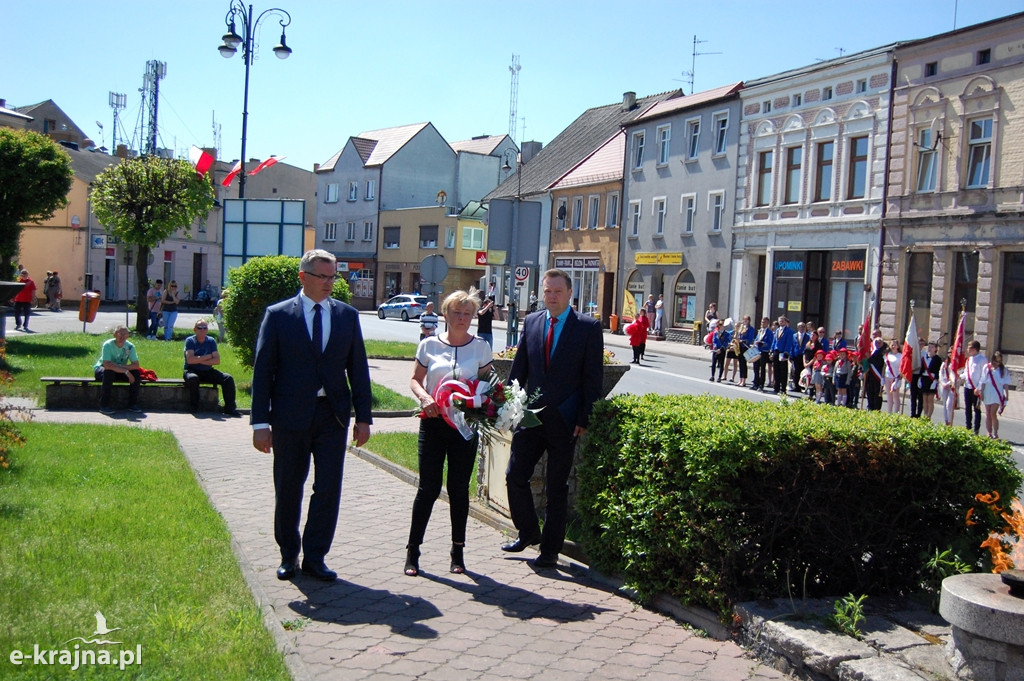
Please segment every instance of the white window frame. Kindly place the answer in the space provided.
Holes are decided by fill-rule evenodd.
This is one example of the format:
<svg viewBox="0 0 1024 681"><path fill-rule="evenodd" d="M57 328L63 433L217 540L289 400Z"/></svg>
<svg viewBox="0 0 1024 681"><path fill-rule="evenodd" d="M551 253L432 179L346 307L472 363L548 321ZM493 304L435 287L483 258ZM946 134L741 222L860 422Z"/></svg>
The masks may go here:
<svg viewBox="0 0 1024 681"><path fill-rule="evenodd" d="M720 156L726 154L727 151L729 122L729 111L717 112L713 115L715 140L714 145L713 156Z"/></svg>
<svg viewBox="0 0 1024 681"><path fill-rule="evenodd" d="M566 230L566 218L558 218L558 214L563 206L565 209L565 213L566 217L569 217L568 212L568 197L560 197L558 200L558 204L554 214L556 221L556 230Z"/></svg>
<svg viewBox="0 0 1024 681"><path fill-rule="evenodd" d="M696 117L686 120L686 144L685 157L687 161L696 161L699 155L700 147L701 117Z"/></svg>
<svg viewBox="0 0 1024 681"><path fill-rule="evenodd" d="M480 227L473 227L468 226L463 227L462 240L462 248L465 250L476 251L483 250L484 238L484 228Z"/></svg>
<svg viewBox="0 0 1024 681"><path fill-rule="evenodd" d="M364 199L369 201L375 199L375 189L376 183L374 179L370 179L366 181L366 182Z"/></svg>
<svg viewBox="0 0 1024 681"><path fill-rule="evenodd" d="M571 230L578 230L582 228L583 222L583 196L575 196L573 199L573 208L571 218Z"/></svg>
<svg viewBox="0 0 1024 681"><path fill-rule="evenodd" d="M670 157L671 124L657 126L656 135L658 142L659 149L658 166L664 166L668 165Z"/></svg>
<svg viewBox="0 0 1024 681"><path fill-rule="evenodd" d="M645 136L645 130L634 131L632 136L631 155L631 170L637 171L642 169L644 158Z"/></svg>
<svg viewBox="0 0 1024 681"><path fill-rule="evenodd" d="M829 101L833 99L833 95L834 91L832 86L824 86L822 92L822 101Z"/></svg>
<svg viewBox="0 0 1024 681"><path fill-rule="evenodd" d="M804 167L804 163L805 151L803 145L784 146L786 166L783 193L783 203L786 205L792 205L799 204L801 198ZM793 164L791 163L793 150L799 151L799 163L796 167L795 176Z"/></svg>
<svg viewBox="0 0 1024 681"><path fill-rule="evenodd" d="M338 183L328 183L325 188L325 192L324 203L336 203L339 199L339 187Z"/></svg>
<svg viewBox="0 0 1024 681"><path fill-rule="evenodd" d="M455 245L456 233L456 228L449 226L445 228L445 249L454 249Z"/></svg>
<svg viewBox="0 0 1024 681"><path fill-rule="evenodd" d="M724 189L719 191L712 191L708 193L708 209L711 214L711 232L718 233L722 232L724 221L725 195Z"/></svg>
<svg viewBox="0 0 1024 681"><path fill-rule="evenodd" d="M420 225L418 229L418 241L420 249L437 249L438 245L438 237L439 225ZM424 229L430 229L431 227L435 230L433 239L423 239Z"/></svg>
<svg viewBox="0 0 1024 681"><path fill-rule="evenodd" d="M665 196L653 197L652 206L652 215L655 219L654 236L659 237L664 236L667 213L667 200Z"/></svg>
<svg viewBox="0 0 1024 681"><path fill-rule="evenodd" d="M680 207L680 211L683 215L683 234L693 234L696 218L697 193L690 193L681 195Z"/></svg>
<svg viewBox="0 0 1024 681"><path fill-rule="evenodd" d="M606 203L606 228L614 228L619 226L619 201L620 197L618 192L611 192L607 194Z"/></svg>
<svg viewBox="0 0 1024 681"><path fill-rule="evenodd" d="M803 102L802 98L802 94L798 93L794 93L791 98L791 106L796 107L801 106Z"/></svg>
<svg viewBox="0 0 1024 681"><path fill-rule="evenodd" d="M337 237L337 222L324 222L324 242L331 242L336 241Z"/></svg>
<svg viewBox="0 0 1024 681"><path fill-rule="evenodd" d="M968 140L965 188L970 189L985 188L991 185L992 177L992 151L994 132L994 117L989 115L967 120L967 133ZM981 182L974 181L975 171L976 166L985 171ZM976 124L981 124L982 128L980 137L975 135L975 128Z"/></svg>
<svg viewBox="0 0 1024 681"><path fill-rule="evenodd" d="M767 149L756 153L755 160L756 165L754 175L755 185L754 198L754 206L763 208L771 205L773 191L772 186L774 178L775 160L775 153L774 149ZM766 169L762 159L770 158L770 164Z"/></svg>
<svg viewBox="0 0 1024 681"><path fill-rule="evenodd" d="M589 195L588 200L589 205L588 212L588 217L587 224L589 229L595 229L599 226L600 206L600 195Z"/></svg>
<svg viewBox="0 0 1024 681"><path fill-rule="evenodd" d="M355 181L350 181L349 186L348 201L351 202L358 200L358 195L359 183Z"/></svg>
<svg viewBox="0 0 1024 681"><path fill-rule="evenodd" d="M761 113L766 114L772 112L772 104L771 100L763 100L761 108Z"/></svg>
<svg viewBox="0 0 1024 681"><path fill-rule="evenodd" d="M356 238L356 222L352 221L347 223L346 228L346 241L350 242L354 242Z"/></svg>
<svg viewBox="0 0 1024 681"><path fill-rule="evenodd" d="M373 227L374 223L371 221L364 221L363 241L368 242L373 241Z"/></svg>
<svg viewBox="0 0 1024 681"><path fill-rule="evenodd" d="M847 157L844 167L846 175L845 187L847 200L862 200L869 197L871 190L871 147L872 139L870 134L857 133L850 135L845 146ZM854 193L857 167L860 162L854 154L854 145L859 140L864 140L865 146L865 152L863 158L864 181L863 194L859 195Z"/></svg>
<svg viewBox="0 0 1024 681"><path fill-rule="evenodd" d="M630 237L639 237L639 228L642 217L642 203L639 199L634 201L630 201Z"/></svg>
<svg viewBox="0 0 1024 681"><path fill-rule="evenodd" d="M859 94L866 93L868 90L868 80L865 78L856 80L856 93Z"/></svg>
<svg viewBox="0 0 1024 681"><path fill-rule="evenodd" d="M935 191L937 184L937 171L938 159L937 142L933 142L932 135L934 131L929 127L923 127L918 130L916 144L918 152L916 162L917 162L914 193L930 193Z"/></svg>

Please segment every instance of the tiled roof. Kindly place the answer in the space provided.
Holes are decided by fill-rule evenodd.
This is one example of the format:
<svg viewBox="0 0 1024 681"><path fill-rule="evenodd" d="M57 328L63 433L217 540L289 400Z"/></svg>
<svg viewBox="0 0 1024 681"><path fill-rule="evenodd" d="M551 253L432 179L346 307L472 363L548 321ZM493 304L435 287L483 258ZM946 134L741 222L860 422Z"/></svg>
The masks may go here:
<svg viewBox="0 0 1024 681"><path fill-rule="evenodd" d="M619 130L612 138L549 187L551 189L594 184L622 179L623 172L626 137L624 131Z"/></svg>
<svg viewBox="0 0 1024 681"><path fill-rule="evenodd" d="M687 96L683 96L660 102L641 115L636 117L633 121L643 121L668 115L683 110L698 106L729 97L739 92L743 87L742 81L733 84L724 86Z"/></svg>
<svg viewBox="0 0 1024 681"><path fill-rule="evenodd" d="M14 109L10 109L5 107L0 107L0 115L4 115L20 119L31 120L32 116L26 114L18 111Z"/></svg>
<svg viewBox="0 0 1024 681"><path fill-rule="evenodd" d="M613 136L623 125L643 113L657 102L680 95L680 90L675 90L638 99L635 106L624 112L622 101L589 109L582 114L527 163L521 165L519 170L522 174L522 194L526 196L541 193ZM508 179L484 198L514 197L518 189L518 178L513 173Z"/></svg>
<svg viewBox="0 0 1024 681"><path fill-rule="evenodd" d="M453 150L457 152L466 152L490 155L501 142L509 136L506 135L485 135L466 140L454 142L450 144Z"/></svg>
<svg viewBox="0 0 1024 681"><path fill-rule="evenodd" d="M101 152L82 151L64 148L71 158L71 164L76 178L88 183L92 182L103 170L112 165L120 162L120 158Z"/></svg>
<svg viewBox="0 0 1024 681"><path fill-rule="evenodd" d="M377 130L360 133L357 137L363 140L373 140L377 142L372 151L364 161L365 166L383 165L395 153L399 150L413 137L431 123L428 122L420 123Z"/></svg>
<svg viewBox="0 0 1024 681"><path fill-rule="evenodd" d="M331 156L327 161L320 165L316 172L319 173L327 173L333 171L344 149L341 149Z"/></svg>
<svg viewBox="0 0 1024 681"><path fill-rule="evenodd" d="M364 164L366 164L377 144L377 140L371 139L366 139L358 137L352 138L352 143Z"/></svg>

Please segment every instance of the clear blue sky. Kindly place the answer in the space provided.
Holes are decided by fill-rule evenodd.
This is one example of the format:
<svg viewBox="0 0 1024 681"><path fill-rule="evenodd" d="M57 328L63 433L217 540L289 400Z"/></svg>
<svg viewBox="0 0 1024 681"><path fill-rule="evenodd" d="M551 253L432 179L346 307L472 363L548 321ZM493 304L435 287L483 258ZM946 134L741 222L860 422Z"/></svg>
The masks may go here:
<svg viewBox="0 0 1024 681"><path fill-rule="evenodd" d="M248 157L287 156L286 162L305 168L326 160L360 131L430 120L448 141L508 132L511 54L520 55L517 143L523 136L546 143L587 108L615 102L629 89L641 96L681 87L690 92L682 72L690 70L694 34L701 41L696 60L695 88L699 91L742 80L750 80L838 56L902 40L920 38L1023 11L1024 0L860 0L855 2L739 0L617 0L419 1L376 0L281 0L272 4L255 4L255 14L278 5L293 15L286 37L294 55L284 62L272 55L281 30L272 16L260 24L258 56L250 75ZM45 2L4 1L0 66L0 97L15 107L53 99L87 134L110 145L112 122L108 91L129 95L122 120L130 132L139 125L143 76L147 59L167 62L167 76L160 84L160 144L182 153L192 145L213 145L212 118L222 127L222 158L229 160L239 156L244 70L240 55L226 61L218 52L228 0L153 2L134 0L49 0Z"/></svg>

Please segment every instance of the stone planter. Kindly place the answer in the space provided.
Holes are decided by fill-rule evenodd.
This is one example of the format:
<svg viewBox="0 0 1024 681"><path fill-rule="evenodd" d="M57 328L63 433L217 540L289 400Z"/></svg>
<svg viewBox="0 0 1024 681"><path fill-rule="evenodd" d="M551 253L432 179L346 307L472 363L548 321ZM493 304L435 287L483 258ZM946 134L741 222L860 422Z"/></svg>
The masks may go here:
<svg viewBox="0 0 1024 681"><path fill-rule="evenodd" d="M487 447L480 446L477 469L478 483L478 496L480 501L507 516L509 515L505 474L510 456L510 441L499 437ZM535 506L542 518L546 502L544 476L547 460L545 453L538 463L531 481L534 497ZM622 377L631 367L626 364L605 364L603 368L603 381L601 399L607 397ZM574 456L574 464L569 480L569 499L570 519L574 514L576 494L576 467L581 455L581 447L578 443ZM503 382L507 382L513 360L494 358L493 365L496 373Z"/></svg>

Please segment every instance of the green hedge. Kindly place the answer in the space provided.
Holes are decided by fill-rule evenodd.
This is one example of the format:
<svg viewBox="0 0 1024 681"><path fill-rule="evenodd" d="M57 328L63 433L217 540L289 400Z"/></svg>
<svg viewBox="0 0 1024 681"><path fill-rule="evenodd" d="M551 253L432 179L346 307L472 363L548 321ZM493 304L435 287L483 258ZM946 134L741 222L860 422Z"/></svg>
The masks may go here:
<svg viewBox="0 0 1024 681"><path fill-rule="evenodd" d="M997 490L1005 498L1013 497L1022 480L1005 443L979 438L962 428L936 427L919 419L810 404L806 401L757 403L706 396L622 396L596 404L578 475L578 505L584 549L596 568L622 576L644 599L665 591L690 604L706 606L725 614L733 602L764 597L895 593L916 590L928 553L951 547L967 562L982 566L987 553L978 547L990 530L999 529L990 514L976 514L991 521L968 528L964 519L976 493Z"/></svg>

